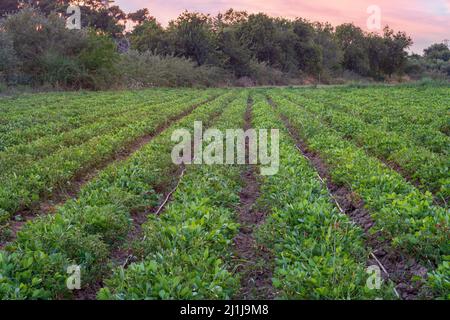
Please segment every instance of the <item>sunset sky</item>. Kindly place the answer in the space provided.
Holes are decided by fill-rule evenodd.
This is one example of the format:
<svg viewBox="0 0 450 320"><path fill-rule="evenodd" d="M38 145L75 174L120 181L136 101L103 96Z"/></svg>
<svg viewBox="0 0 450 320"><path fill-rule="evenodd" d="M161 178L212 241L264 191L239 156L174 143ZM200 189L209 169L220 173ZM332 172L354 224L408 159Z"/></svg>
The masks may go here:
<svg viewBox="0 0 450 320"><path fill-rule="evenodd" d="M231 7L237 10L245 10L252 13L263 12L273 16L282 16L290 18L301 17L314 21L329 22L335 25L345 22L353 22L367 30L366 23L368 17L367 8L371 5L378 5L381 9L381 24L390 26L396 30L405 31L413 37L414 43L412 50L417 53L422 53L423 49L435 42L441 42L445 39L450 39L450 0L230 0L226 1L222 0L118 0L114 1L126 12L134 11L145 7L149 9L151 14L164 25L169 21L175 18L184 10L196 11L213 14L226 10Z"/></svg>

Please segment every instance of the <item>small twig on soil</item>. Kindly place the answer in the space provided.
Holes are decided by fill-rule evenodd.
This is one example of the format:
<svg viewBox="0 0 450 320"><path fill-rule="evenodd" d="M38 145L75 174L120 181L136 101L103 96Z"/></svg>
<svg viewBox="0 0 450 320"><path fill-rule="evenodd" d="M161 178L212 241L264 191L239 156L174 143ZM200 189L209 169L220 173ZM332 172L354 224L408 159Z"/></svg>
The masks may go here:
<svg viewBox="0 0 450 320"><path fill-rule="evenodd" d="M328 188L326 183L323 178L322 178L318 172L316 172L317 177L318 177L321 182L327 189L331 198L333 199L337 207L342 214L345 214L345 212L339 204L335 197L332 194ZM302 156L306 159L312 164L312 160L307 157L300 148L296 144L295 148L296 147ZM291 136L293 136L292 131L291 133L289 129L288 131Z"/></svg>
<svg viewBox="0 0 450 320"><path fill-rule="evenodd" d="M178 182L176 186L170 191L163 202L155 213L157 215L159 215L161 211L164 207L173 193L175 192L179 185L186 170L186 168L183 168L183 169L178 180Z"/></svg>
<svg viewBox="0 0 450 320"><path fill-rule="evenodd" d="M128 255L125 261L122 265L122 268L124 268L128 265L129 261L133 256L131 253L130 255Z"/></svg>
<svg viewBox="0 0 450 320"><path fill-rule="evenodd" d="M386 274L387 275L389 276L389 274L385 268L373 253L372 251L370 254L376 261L382 269Z"/></svg>
<svg viewBox="0 0 450 320"><path fill-rule="evenodd" d="M372 256L379 265L381 268L385 273L388 277L388 279L389 277L390 279L389 274L385 268L382 264L377 258L373 252L372 253L371 251L370 256ZM393 290L396 295L400 300L401 298L399 294L395 288L394 286Z"/></svg>

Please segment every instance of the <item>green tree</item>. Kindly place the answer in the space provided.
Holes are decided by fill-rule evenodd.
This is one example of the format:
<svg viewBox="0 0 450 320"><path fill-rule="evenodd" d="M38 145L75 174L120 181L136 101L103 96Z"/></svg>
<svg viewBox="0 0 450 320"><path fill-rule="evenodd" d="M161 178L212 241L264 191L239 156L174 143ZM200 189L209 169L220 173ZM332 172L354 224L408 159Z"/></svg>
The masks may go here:
<svg viewBox="0 0 450 320"><path fill-rule="evenodd" d="M17 56L16 52L14 48L14 43L12 37L8 33L4 32L0 32L0 80L6 81L8 83L15 81L14 77L17 76L17 72L19 68L19 60Z"/></svg>
<svg viewBox="0 0 450 320"><path fill-rule="evenodd" d="M341 24L336 29L336 36L343 51L343 59L342 63L344 68L365 76L369 74L369 61L367 51L367 42L364 33L361 28L357 27L353 24Z"/></svg>
<svg viewBox="0 0 450 320"><path fill-rule="evenodd" d="M378 79L382 79L384 72L384 61L389 58L388 55L388 48L385 39L377 34L372 33L367 36L367 45L370 73L371 76Z"/></svg>
<svg viewBox="0 0 450 320"><path fill-rule="evenodd" d="M449 61L450 59L450 50L447 44L443 43L436 43L425 49L424 50L424 57L427 59L436 59L445 61Z"/></svg>
<svg viewBox="0 0 450 320"><path fill-rule="evenodd" d="M250 63L252 58L252 54L237 32L237 28L235 23L231 24L226 23L218 27L217 34L218 49L221 54L221 65L226 69L230 70L238 77L251 76L251 70Z"/></svg>
<svg viewBox="0 0 450 320"><path fill-rule="evenodd" d="M46 16L48 16L53 13L57 13L65 16L68 6L72 4L80 6L82 18L81 16L82 27L87 28L96 28L114 36L120 36L125 28L124 24L126 19L126 14L117 6L108 6L106 2L102 0L19 0L19 7L25 8L29 7L37 9Z"/></svg>
<svg viewBox="0 0 450 320"><path fill-rule="evenodd" d="M293 30L298 39L293 43L297 56L298 64L298 68L310 74L317 75L321 73L323 61L322 56L323 52L320 46L316 41L316 31L312 23L303 19L296 19L293 24Z"/></svg>
<svg viewBox="0 0 450 320"><path fill-rule="evenodd" d="M278 65L280 60L280 50L276 42L276 35L277 33L275 24L272 18L262 13L249 15L248 19L241 24L239 32L244 42L248 44L250 50L258 62L266 62L271 65L274 66Z"/></svg>
<svg viewBox="0 0 450 320"><path fill-rule="evenodd" d="M147 21L151 21L156 19L155 18L151 16L148 9L146 8L142 9L140 9L135 12L131 13L130 12L127 16L127 19L130 20L138 25L140 25Z"/></svg>
<svg viewBox="0 0 450 320"><path fill-rule="evenodd" d="M116 63L119 59L119 55L117 52L115 42L106 34L100 34L94 30L90 30L87 34L85 45L77 57L85 70L86 76L83 80L82 86L97 89L107 88L114 80L116 75Z"/></svg>
<svg viewBox="0 0 450 320"><path fill-rule="evenodd" d="M167 33L161 25L154 19L149 19L137 25L133 30L130 35L131 47L141 52L147 51L151 51L154 53L163 54L170 54L169 47L169 42L168 38Z"/></svg>
<svg viewBox="0 0 450 320"><path fill-rule="evenodd" d="M30 8L19 11L21 12L7 17L2 24L4 31L12 40L14 48L21 66L21 72L29 76L33 82L40 81L46 70L42 62L42 58L46 52L57 52L61 55L69 55L79 47L80 43L80 37L76 36L76 32L72 32L65 28L65 21L56 15L51 15L47 17L38 11Z"/></svg>
<svg viewBox="0 0 450 320"><path fill-rule="evenodd" d="M318 23L314 23L315 34L314 38L314 42L320 49L322 55L321 59L322 67L322 72L331 75L335 75L339 73L342 69L343 52L339 45L337 38L334 32L334 28L328 23Z"/></svg>
<svg viewBox="0 0 450 320"><path fill-rule="evenodd" d="M215 41L212 26L212 21L209 15L198 13L185 11L175 20L170 22L168 29L169 37L174 53L179 56L183 56L191 59L199 65L202 65L206 63L213 64L216 62L217 54L215 51Z"/></svg>
<svg viewBox="0 0 450 320"><path fill-rule="evenodd" d="M127 16L118 6L104 7L97 5L91 6L85 5L81 6L82 18L82 26L85 27L97 29L102 31L115 37L121 37L125 29L125 24Z"/></svg>
<svg viewBox="0 0 450 320"><path fill-rule="evenodd" d="M9 16L1 22L0 31L3 52L9 51L14 53L15 64L17 73L21 75L23 83L38 85L45 83L62 86L86 87L96 89L110 81L114 70L114 63L118 60L114 42L110 36L97 31L77 30L70 30L66 28L64 19L54 12L47 16L34 8L26 8L15 14Z"/></svg>
<svg viewBox="0 0 450 320"><path fill-rule="evenodd" d="M393 30L386 26L384 29L384 34L383 39L385 43L385 47L386 53L382 62L382 69L384 73L390 76L395 73L400 74L404 72L404 68L406 63L408 54L406 50L413 44L412 39L403 32L396 32L395 34Z"/></svg>

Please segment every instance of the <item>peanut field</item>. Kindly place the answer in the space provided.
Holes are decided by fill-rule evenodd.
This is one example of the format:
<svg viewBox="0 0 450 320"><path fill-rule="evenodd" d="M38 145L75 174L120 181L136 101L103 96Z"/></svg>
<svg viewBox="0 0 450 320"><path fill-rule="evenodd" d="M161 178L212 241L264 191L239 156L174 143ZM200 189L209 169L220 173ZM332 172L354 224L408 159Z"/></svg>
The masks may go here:
<svg viewBox="0 0 450 320"><path fill-rule="evenodd" d="M450 87L392 86L323 88L179 89L154 89L131 91L57 93L42 93L0 98L0 298L5 299L450 299L450 235L448 202L450 198ZM279 129L279 169L272 175L261 175L261 163L227 164L175 164L171 155L174 146L173 133L182 128L191 133L199 120L205 129Z"/></svg>

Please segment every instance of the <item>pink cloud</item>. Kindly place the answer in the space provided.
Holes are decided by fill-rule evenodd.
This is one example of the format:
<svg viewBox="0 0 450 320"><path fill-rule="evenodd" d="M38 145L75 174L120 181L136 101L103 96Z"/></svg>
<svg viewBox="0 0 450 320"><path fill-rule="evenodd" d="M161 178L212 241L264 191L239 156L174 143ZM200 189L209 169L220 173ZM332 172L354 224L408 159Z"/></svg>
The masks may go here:
<svg viewBox="0 0 450 320"><path fill-rule="evenodd" d="M336 25L346 22L353 22L365 29L368 16L366 11L369 5L378 5L381 9L381 25L388 25L396 30L406 31L415 41L413 52L420 52L426 47L435 42L450 38L450 0L337 0L333 1L325 0L308 1L304 0L230 0L226 1L222 0L116 0L115 2L126 11L132 11L145 7L164 25L176 17L184 10L197 11L213 14L223 11L231 7L237 10L246 10L253 13L264 12L273 16L282 16L290 18L301 17L314 21L329 22Z"/></svg>

